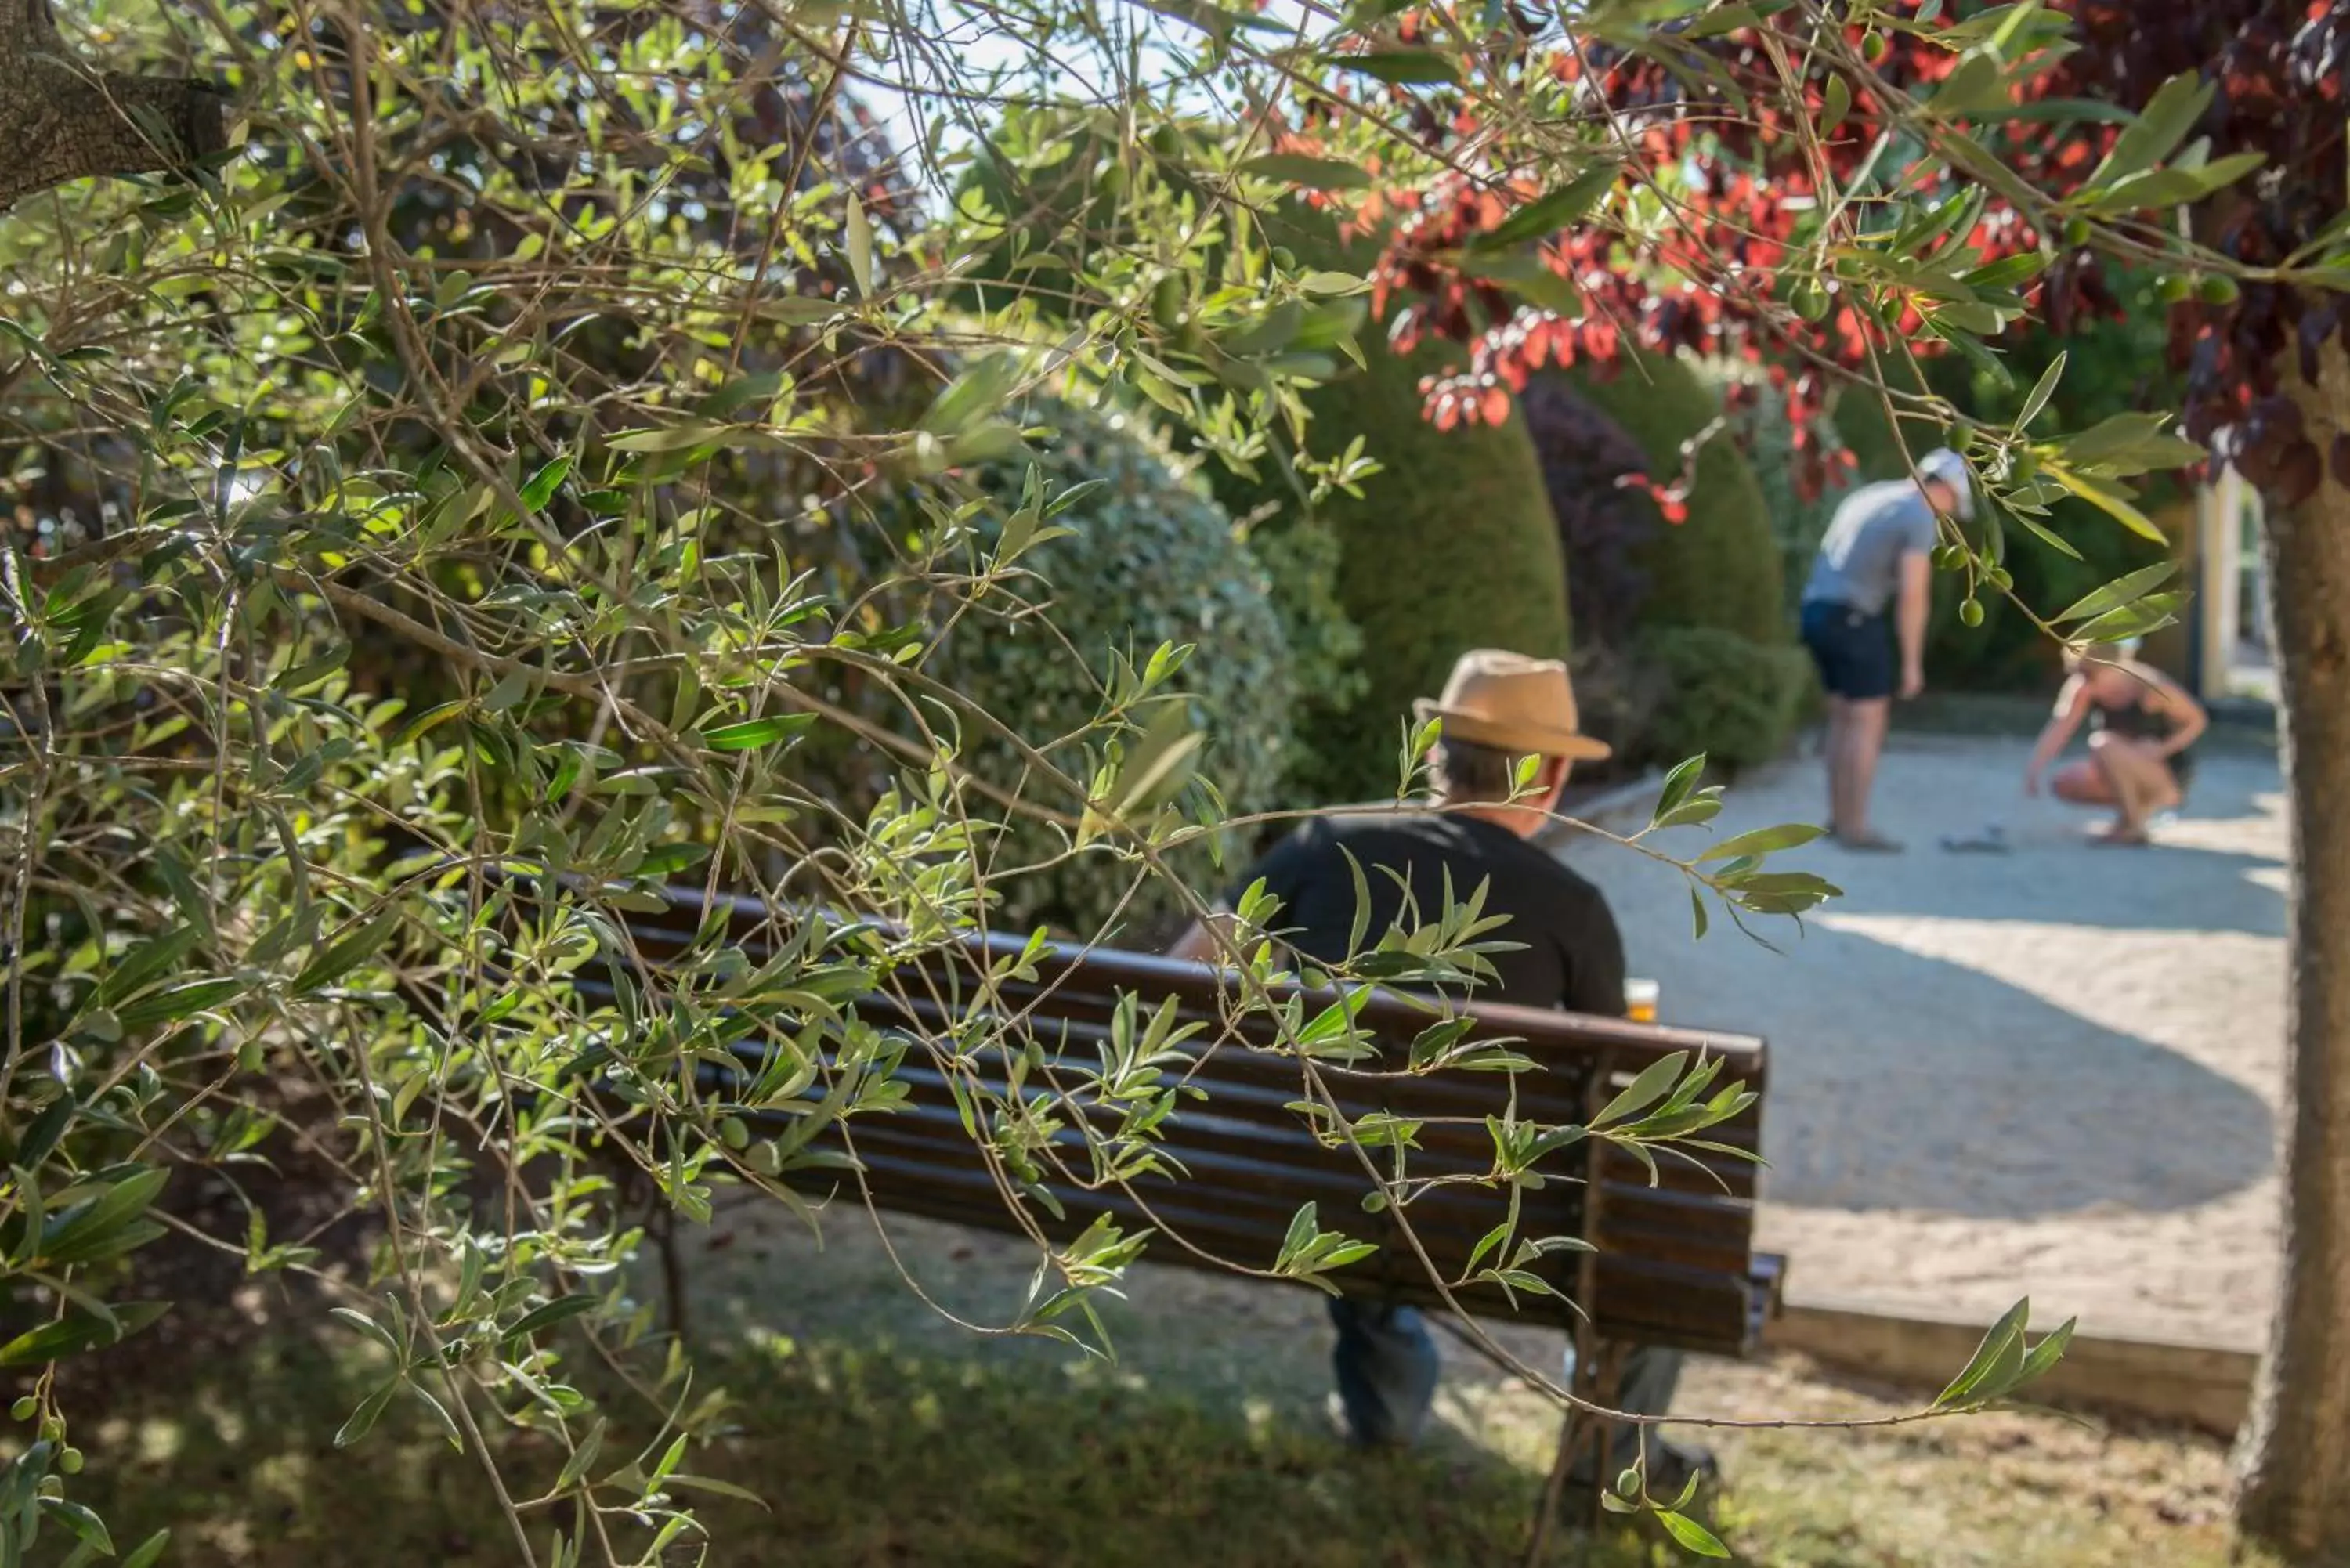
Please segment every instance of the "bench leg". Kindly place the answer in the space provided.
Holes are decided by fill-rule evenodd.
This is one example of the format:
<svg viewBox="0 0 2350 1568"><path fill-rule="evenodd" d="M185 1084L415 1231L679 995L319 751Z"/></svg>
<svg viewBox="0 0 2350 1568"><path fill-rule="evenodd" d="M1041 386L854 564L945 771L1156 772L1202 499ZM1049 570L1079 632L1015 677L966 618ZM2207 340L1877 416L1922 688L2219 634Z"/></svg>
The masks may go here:
<svg viewBox="0 0 2350 1568"><path fill-rule="evenodd" d="M631 1163L624 1163L616 1176L615 1207L620 1213L641 1212L643 1231L658 1251L668 1330L681 1341L687 1334L687 1295L677 1211L664 1198L658 1183Z"/></svg>
<svg viewBox="0 0 2350 1568"><path fill-rule="evenodd" d="M1606 1472L1613 1423L1571 1406L1563 1414L1557 1450L1541 1495L1525 1560L1525 1568L1540 1568L1545 1560L1567 1480L1578 1459L1587 1451L1593 1462L1584 1528L1595 1533L1606 1517L1602 1501L1611 1479ZM1577 1356L1571 1391L1589 1404L1614 1409L1620 1394L1623 1349L1584 1334L1577 1335Z"/></svg>

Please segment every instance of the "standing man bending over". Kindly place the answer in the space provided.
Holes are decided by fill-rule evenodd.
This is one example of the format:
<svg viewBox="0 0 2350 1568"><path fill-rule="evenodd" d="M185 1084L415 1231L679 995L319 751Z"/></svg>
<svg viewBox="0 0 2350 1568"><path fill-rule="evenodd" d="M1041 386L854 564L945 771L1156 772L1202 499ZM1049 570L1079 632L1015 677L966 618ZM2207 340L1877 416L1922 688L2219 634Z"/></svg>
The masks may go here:
<svg viewBox="0 0 2350 1568"><path fill-rule="evenodd" d="M1802 637L1819 668L1828 707L1826 754L1830 799L1829 829L1838 843L1856 850L1893 851L1901 846L1872 831L1868 803L1895 695L1913 700L1923 689L1922 652L1929 603L1931 564L1939 513L1971 518L1973 495L1963 459L1939 448L1918 462L1917 481L1891 481L1863 486L1838 505L1815 558L1802 602ZM1893 637L1886 627L1887 606L1895 606Z"/></svg>
<svg viewBox="0 0 2350 1568"><path fill-rule="evenodd" d="M1437 919L1445 906L1447 880L1457 899L1485 885L1484 914L1508 918L1492 936L1519 948L1489 955L1494 976L1461 998L1619 1017L1625 1012L1625 961L1617 924L1598 888L1528 840L1547 823L1575 761L1606 758L1608 746L1582 733L1566 667L1504 652L1480 649L1460 659L1439 701L1416 704L1419 718L1442 721L1433 761L1436 808L1418 813L1360 813L1311 821L1244 875L1222 907L1229 911L1259 877L1283 906L1276 923L1287 945L1305 959L1334 966L1347 959L1358 897L1352 860L1360 866L1371 905L1364 929L1370 941L1406 920L1405 888L1421 919ZM1427 1422L1436 1388L1439 1355L1418 1310L1368 1297L1334 1297L1328 1308L1338 1334L1333 1360L1347 1426L1357 1445L1410 1443ZM1664 1414L1679 1371L1678 1354L1644 1346L1627 1357L1619 1399L1628 1411ZM1710 1456L1649 1439L1651 1485L1675 1490L1692 1469L1711 1469ZM1219 950L1211 932L1196 925L1173 950L1177 958L1211 961ZM1638 1453L1639 1428L1618 1427L1609 1477ZM1543 759L1528 792L1513 799L1516 762L1530 755Z"/></svg>

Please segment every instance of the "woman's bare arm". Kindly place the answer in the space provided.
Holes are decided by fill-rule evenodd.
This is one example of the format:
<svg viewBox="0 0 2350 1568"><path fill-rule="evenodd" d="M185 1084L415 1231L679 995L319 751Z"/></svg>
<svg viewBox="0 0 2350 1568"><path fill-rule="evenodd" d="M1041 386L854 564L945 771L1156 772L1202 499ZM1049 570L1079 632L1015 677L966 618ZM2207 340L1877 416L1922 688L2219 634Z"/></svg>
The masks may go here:
<svg viewBox="0 0 2350 1568"><path fill-rule="evenodd" d="M2149 671L2156 683L2156 696L2164 711L2178 722L2175 731L2158 748L2159 754L2168 758L2182 752L2204 733L2209 724L2209 715L2203 705L2177 682L2159 671Z"/></svg>
<svg viewBox="0 0 2350 1568"><path fill-rule="evenodd" d="M2055 703L2051 718L2043 727L2026 769L2026 790L2035 793L2047 767L2078 731L2091 704L2088 681L2077 673L2068 678Z"/></svg>

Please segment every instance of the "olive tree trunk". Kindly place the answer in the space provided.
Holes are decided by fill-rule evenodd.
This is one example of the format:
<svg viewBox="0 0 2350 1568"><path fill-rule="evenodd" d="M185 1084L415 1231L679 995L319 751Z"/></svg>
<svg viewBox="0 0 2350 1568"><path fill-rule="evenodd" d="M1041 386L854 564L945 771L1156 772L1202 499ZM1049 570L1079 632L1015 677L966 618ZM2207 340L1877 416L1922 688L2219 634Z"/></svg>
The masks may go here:
<svg viewBox="0 0 2350 1568"><path fill-rule="evenodd" d="M26 196L77 178L171 171L221 149L224 140L224 95L210 83L170 78L123 75L90 69L69 50L55 26L47 0L0 0L0 212Z"/></svg>
<svg viewBox="0 0 2350 1568"><path fill-rule="evenodd" d="M2302 1564L2350 1564L2350 493L2331 463L2316 493L2298 507L2272 509L2263 533L2282 692L2283 763L2292 816L2288 1054L2282 1176L2284 1261L2282 1293L2240 1453L2242 1484L2238 1513L2242 1532ZM2318 388L2294 387L2319 452L2328 454L2350 423L2350 361L2329 344Z"/></svg>

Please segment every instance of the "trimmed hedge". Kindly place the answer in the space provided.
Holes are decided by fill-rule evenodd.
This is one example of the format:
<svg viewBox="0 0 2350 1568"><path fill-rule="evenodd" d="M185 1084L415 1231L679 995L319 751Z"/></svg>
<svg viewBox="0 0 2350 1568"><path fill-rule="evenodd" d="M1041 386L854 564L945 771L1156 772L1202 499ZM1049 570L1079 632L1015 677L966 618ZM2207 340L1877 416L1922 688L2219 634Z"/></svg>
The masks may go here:
<svg viewBox="0 0 2350 1568"><path fill-rule="evenodd" d="M1310 516L1276 459L1261 462L1254 480L1207 462L1207 480L1233 517L1251 519L1251 545L1266 568L1288 645L1298 694L1286 779L1289 805L1301 806L1387 798L1399 787L1397 753L1412 699L1436 693L1458 654L1475 646L1506 646L1534 656L1564 657L1569 648L1565 575L1533 447L1522 423L1439 431L1423 418L1419 380L1446 365L1452 346L1430 344L1406 358L1390 352L1376 322L1357 333L1368 369L1345 367L1337 379L1305 394L1310 450L1330 456L1358 434L1384 471L1362 483L1363 496L1333 495ZM1107 176L1104 128L1094 116L1057 114L1004 127L1003 146L975 164L961 185L1037 235L1066 230L1077 216L1097 238L1122 228L1127 193ZM1340 242L1331 218L1302 208L1259 215L1265 236L1323 266L1361 273L1376 247ZM1010 237L973 274L1008 275ZM1006 160L1025 158L1029 172L1014 177Z"/></svg>
<svg viewBox="0 0 2350 1568"><path fill-rule="evenodd" d="M1783 600L1779 548L1754 472L1724 429L1705 443L1698 459L1686 521L1659 529L1636 560L1649 580L1643 625L1729 630L1766 648L1788 642L1792 630ZM1580 393L1624 429L1648 455L1649 472L1668 483L1684 471L1680 447L1721 415L1720 397L1679 358L1631 350L1616 374L1602 382L1579 370L1572 373Z"/></svg>
<svg viewBox="0 0 2350 1568"><path fill-rule="evenodd" d="M1783 393L1761 376L1746 374L1734 363L1705 367L1708 379L1726 390L1732 381L1744 382L1752 401L1731 415L1731 426L1756 479L1780 557L1783 605L1790 618L1799 617L1801 597L1819 545L1839 504L1861 483L1856 472L1835 460L1846 451L1832 421L1824 421L1810 433L1827 474L1819 494L1806 499L1798 483L1798 459Z"/></svg>
<svg viewBox="0 0 2350 1568"><path fill-rule="evenodd" d="M1635 658L1658 688L1658 702L1646 716L1633 749L1639 761L1665 766L1702 752L1716 765L1733 771L1775 760L1783 751L1808 693L1813 670L1808 656L1799 646L1759 644L1734 632L1714 628L1656 627L1644 631L1636 643Z"/></svg>
<svg viewBox="0 0 2350 1568"><path fill-rule="evenodd" d="M1367 364L1307 393L1309 450L1333 454L1357 434L1383 471L1362 483L1360 498L1333 493L1315 516L1336 540L1336 597L1362 638L1359 693L1303 691L1296 718L1297 760L1288 777L1300 806L1391 798L1400 783L1397 754L1413 699L1437 694L1458 655L1475 647L1503 647L1535 657L1565 658L1570 645L1565 569L1534 445L1523 421L1440 431L1423 417L1419 381L1451 364L1455 346L1430 343L1404 357L1390 350L1377 323L1357 334ZM1236 516L1273 503L1269 530L1297 527L1302 504L1285 480L1270 472L1255 483L1211 462L1209 481ZM1357 273L1368 263L1366 245L1341 246L1318 217L1301 215L1267 224L1269 232L1302 256Z"/></svg>
<svg viewBox="0 0 2350 1568"><path fill-rule="evenodd" d="M1565 569L1532 442L1522 423L1440 431L1422 417L1419 380L1444 364L1442 353L1426 349L1406 358L1367 345L1369 369L1310 393L1309 441L1327 449L1358 434L1383 471L1362 483L1362 498L1334 494L1321 510L1338 540L1337 597L1362 637L1360 696L1344 706L1317 703L1310 692L1299 718L1311 765L1293 774L1293 783L1315 805L1388 797L1398 788L1400 727L1415 698L1436 695L1458 656L1474 647L1500 647L1536 657L1565 658L1570 649Z"/></svg>
<svg viewBox="0 0 2350 1568"><path fill-rule="evenodd" d="M1048 540L1020 557L1020 567L1043 580L1017 584L1022 599L1050 602L1043 618L1006 619L1000 614L964 614L925 669L1034 744L1072 732L1094 721L1113 654L1129 654L1139 668L1162 641L1196 649L1170 686L1190 696L1192 722L1210 736L1201 768L1236 815L1277 808L1291 711L1290 661L1263 571L1225 514L1141 420L1054 401L1025 410L1026 421L1055 430L1035 454L1055 490L1089 479L1107 481L1055 520L1075 533ZM1174 912L1180 900L1156 877L1118 912L1140 867L1097 848L1015 877L993 877L1003 916L1017 927L1044 923L1090 935L1113 918L1128 930ZM1050 827L1023 820L1003 844L980 849L1000 867L1024 865L1058 854L1066 841ZM986 776L1010 786L1024 770L1014 749L972 724L966 730L969 760ZM1015 504L1029 459L1018 456L983 465L970 475L988 493ZM1168 860L1192 887L1215 887L1222 877L1203 842L1172 850ZM1047 753L1063 771L1083 783L1094 767L1081 748L1067 744ZM1074 803L1031 785L1036 804L1071 811ZM1007 506L980 522L991 542Z"/></svg>
<svg viewBox="0 0 2350 1568"><path fill-rule="evenodd" d="M1324 800L1325 782L1347 765L1341 754L1369 683L1363 666L1365 638L1348 610L1340 587L1345 546L1328 517L1318 516L1294 518L1248 530L1247 545L1263 570L1272 604L1289 652L1289 680L1295 697L1291 731L1284 753L1284 794L1289 805ZM1209 462L1202 469L1216 473L1222 465Z"/></svg>
<svg viewBox="0 0 2350 1568"><path fill-rule="evenodd" d="M1610 695L1625 763L1667 765L1700 752L1728 770L1754 765L1780 755L1798 719L1811 676L1808 659L1792 641L1792 617L1786 601L1784 546L1756 473L1726 426L1709 438L1700 452L1683 523L1659 524L1632 554L1633 565L1647 577L1646 595L1624 659L1616 662L1622 691ZM1602 382L1579 370L1568 378L1583 398L1626 432L1646 456L1648 474L1663 483L1674 482L1686 468L1680 448L1722 415L1721 392L1679 358L1634 351L1613 377Z"/></svg>
<svg viewBox="0 0 2350 1568"><path fill-rule="evenodd" d="M1064 257L1118 239L1128 230L1135 194L1120 169L1124 155L1114 118L1091 110L1060 107L1009 115L957 183L958 202L982 201L1010 225L969 269L960 302L967 306L998 308L1018 298L1047 317L1066 317L1071 301L1053 294L1071 278L1062 263L1032 265L1049 252ZM1358 722L1355 710L1370 687L1362 661L1366 638L1350 615L1340 580L1345 549L1329 515L1304 515L1295 494L1268 461L1263 483L1231 473L1219 460L1201 465L1216 493L1243 526L1248 548L1263 570L1289 655L1288 680L1301 699L1296 722L1285 747L1287 801L1344 799L1361 766L1348 753ZM1321 218L1307 215L1284 225L1284 239L1337 252L1336 234ZM1299 222L1324 224L1315 234L1290 233ZM1159 410L1141 403L1137 417L1159 421ZM1218 130L1203 125L1194 134L1203 145ZM1394 785L1384 782L1371 792L1387 795ZM1016 279L1018 289L987 286ZM1161 189L1149 200L1177 199Z"/></svg>

